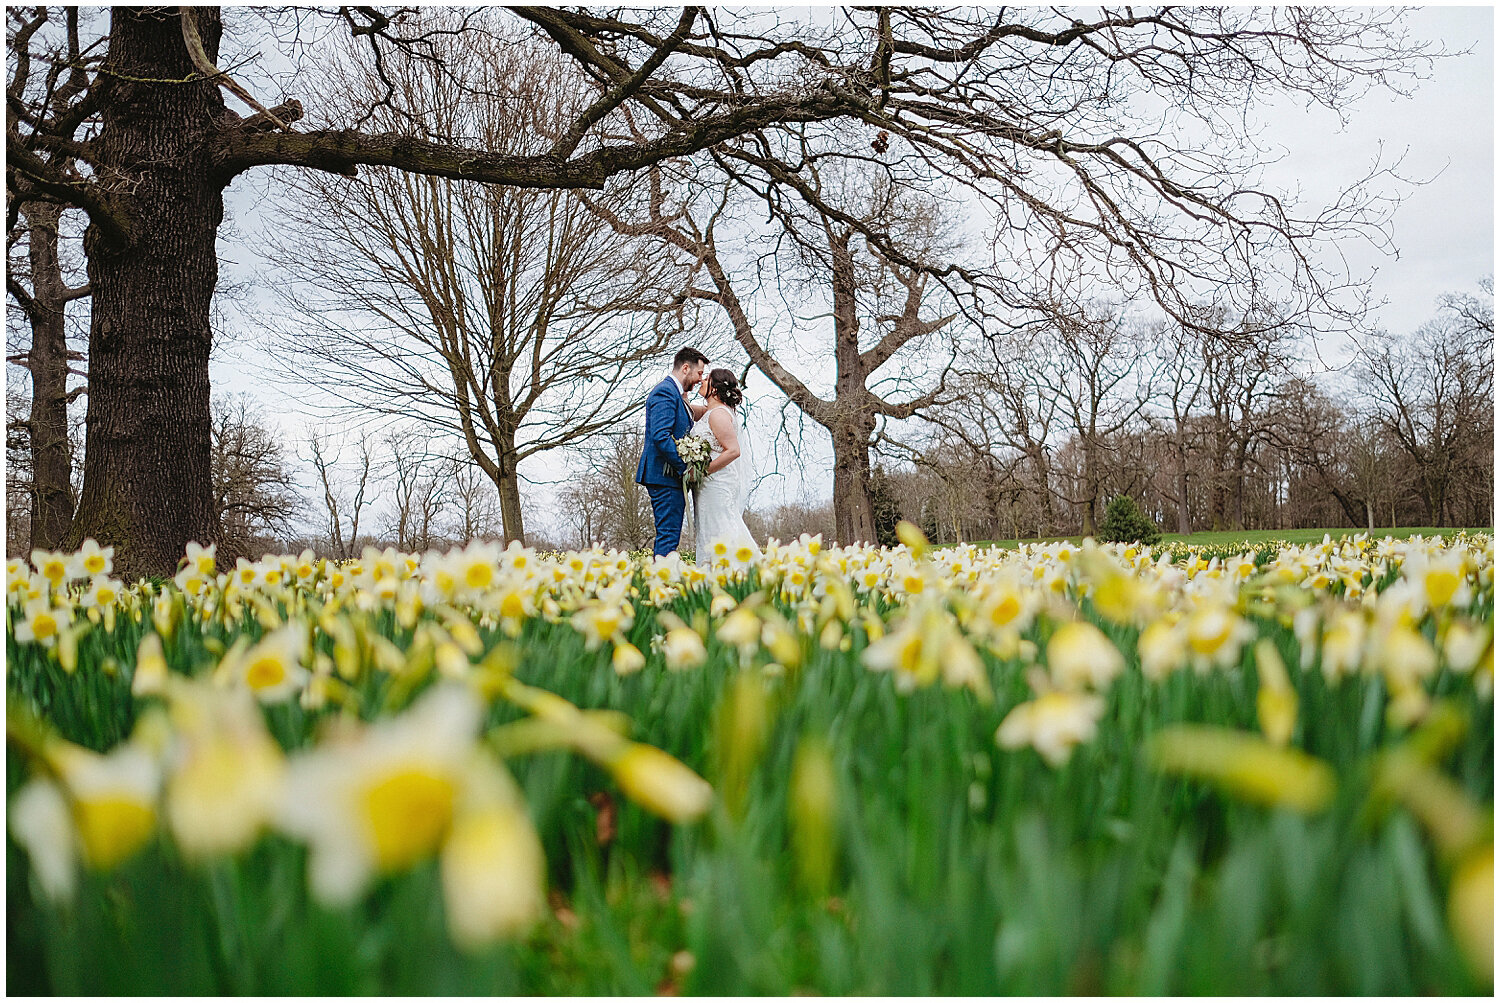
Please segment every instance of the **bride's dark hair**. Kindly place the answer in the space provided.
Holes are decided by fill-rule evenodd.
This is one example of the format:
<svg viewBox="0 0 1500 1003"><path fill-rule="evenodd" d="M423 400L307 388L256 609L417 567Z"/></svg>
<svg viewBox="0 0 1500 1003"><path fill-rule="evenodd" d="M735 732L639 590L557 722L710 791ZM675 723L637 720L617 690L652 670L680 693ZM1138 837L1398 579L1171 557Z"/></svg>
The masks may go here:
<svg viewBox="0 0 1500 1003"><path fill-rule="evenodd" d="M709 386L719 401L732 408L737 408L743 399L743 392L733 372L723 368L718 368L710 371L708 375Z"/></svg>

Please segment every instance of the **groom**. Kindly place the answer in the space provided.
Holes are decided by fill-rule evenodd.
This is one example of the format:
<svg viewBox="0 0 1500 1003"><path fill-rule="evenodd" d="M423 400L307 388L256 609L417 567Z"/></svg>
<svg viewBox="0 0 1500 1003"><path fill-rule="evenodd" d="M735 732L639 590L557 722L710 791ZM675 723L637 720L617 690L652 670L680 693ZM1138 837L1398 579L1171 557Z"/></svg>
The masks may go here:
<svg viewBox="0 0 1500 1003"><path fill-rule="evenodd" d="M675 441L687 434L693 422L706 411L705 405L688 405L685 396L687 389L698 383L709 359L695 348L683 348L676 353L671 374L652 389L647 398L645 444L636 475L636 482L645 486L651 502L656 531L653 553L660 557L676 550L681 536L685 509L685 498L681 478L685 467L677 452Z"/></svg>

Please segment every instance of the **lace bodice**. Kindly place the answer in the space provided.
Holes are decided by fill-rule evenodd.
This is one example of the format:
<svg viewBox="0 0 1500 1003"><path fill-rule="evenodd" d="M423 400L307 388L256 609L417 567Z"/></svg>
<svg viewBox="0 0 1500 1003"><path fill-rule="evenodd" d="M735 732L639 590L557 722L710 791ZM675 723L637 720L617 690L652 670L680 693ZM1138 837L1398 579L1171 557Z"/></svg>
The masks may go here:
<svg viewBox="0 0 1500 1003"><path fill-rule="evenodd" d="M709 416L716 410L722 409L729 410L725 405L719 405L706 412L703 416L696 420L690 430L691 435L704 439L710 443L711 451L711 456L715 457L724 451L724 447L719 441L713 431L709 421Z"/></svg>

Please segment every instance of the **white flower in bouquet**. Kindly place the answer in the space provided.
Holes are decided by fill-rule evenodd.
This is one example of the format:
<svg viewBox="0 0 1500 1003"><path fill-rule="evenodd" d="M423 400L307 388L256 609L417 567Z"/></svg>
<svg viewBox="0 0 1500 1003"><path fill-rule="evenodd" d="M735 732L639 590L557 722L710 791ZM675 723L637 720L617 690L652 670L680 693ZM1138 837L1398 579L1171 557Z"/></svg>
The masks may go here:
<svg viewBox="0 0 1500 1003"><path fill-rule="evenodd" d="M689 484L701 483L705 479L711 458L711 444L705 439L699 436L689 435L676 440L677 451L685 466L684 479Z"/></svg>

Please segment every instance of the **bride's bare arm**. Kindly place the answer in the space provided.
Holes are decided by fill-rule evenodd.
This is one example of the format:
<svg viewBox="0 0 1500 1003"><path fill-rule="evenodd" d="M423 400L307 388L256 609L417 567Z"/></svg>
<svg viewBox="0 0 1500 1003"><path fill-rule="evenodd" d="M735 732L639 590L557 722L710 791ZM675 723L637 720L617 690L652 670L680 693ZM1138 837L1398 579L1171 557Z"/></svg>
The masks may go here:
<svg viewBox="0 0 1500 1003"><path fill-rule="evenodd" d="M700 419L707 410L707 405L689 402L684 396L684 401L694 421Z"/></svg>
<svg viewBox="0 0 1500 1003"><path fill-rule="evenodd" d="M709 427L724 450L710 462L707 473L711 474L721 469L740 456L740 448L733 418L727 408L718 408L709 417Z"/></svg>

